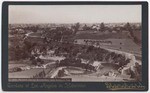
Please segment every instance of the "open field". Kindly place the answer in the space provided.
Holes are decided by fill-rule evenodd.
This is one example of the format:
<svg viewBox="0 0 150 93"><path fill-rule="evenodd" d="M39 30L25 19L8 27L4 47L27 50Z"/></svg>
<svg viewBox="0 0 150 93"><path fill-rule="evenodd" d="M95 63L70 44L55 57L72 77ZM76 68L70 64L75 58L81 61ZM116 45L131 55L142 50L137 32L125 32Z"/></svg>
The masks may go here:
<svg viewBox="0 0 150 93"><path fill-rule="evenodd" d="M99 46L103 48L107 48L105 49L109 48L107 49L112 49L126 52L138 55L141 55L141 46L140 46L136 44L130 39L126 39L128 38L124 39L105 39L105 41L110 41L113 43L109 44L100 44ZM78 44L82 44L86 45L87 44L83 41L85 40L89 40L93 41L96 39L76 39L76 40ZM95 44L96 46L96 43Z"/></svg>
<svg viewBox="0 0 150 93"><path fill-rule="evenodd" d="M23 64L19 63L21 64L9 64L8 68L11 69L17 67L28 66L27 64Z"/></svg>
<svg viewBox="0 0 150 93"><path fill-rule="evenodd" d="M9 78L32 78L33 76L34 75L35 75L41 72L42 71L44 70L40 68L36 69L32 69L18 72L9 73Z"/></svg>
<svg viewBox="0 0 150 93"><path fill-rule="evenodd" d="M114 49L127 52L129 53L141 55L141 47L133 42L131 39L106 39L112 41L113 42L111 46L105 46L103 47L110 49L108 48L113 49Z"/></svg>
<svg viewBox="0 0 150 93"><path fill-rule="evenodd" d="M123 39L128 38L128 37L127 33L108 33L110 32L106 33L102 32L92 33L84 31L86 32L82 33L84 32L80 33L80 32L76 34L75 38L78 39L98 39L102 40L111 38L114 39Z"/></svg>

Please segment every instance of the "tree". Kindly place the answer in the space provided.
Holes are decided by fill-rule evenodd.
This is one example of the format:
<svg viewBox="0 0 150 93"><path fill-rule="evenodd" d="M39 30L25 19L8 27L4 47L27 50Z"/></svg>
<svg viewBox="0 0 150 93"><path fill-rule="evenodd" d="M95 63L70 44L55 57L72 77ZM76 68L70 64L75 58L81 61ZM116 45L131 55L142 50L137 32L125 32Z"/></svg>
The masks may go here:
<svg viewBox="0 0 150 93"><path fill-rule="evenodd" d="M126 30L130 32L132 29L132 28L129 22L127 22L124 26L125 30Z"/></svg>
<svg viewBox="0 0 150 93"><path fill-rule="evenodd" d="M134 37L133 31L131 30L133 30L129 22L128 23L124 25L125 30L129 31L129 32L132 38L133 37Z"/></svg>
<svg viewBox="0 0 150 93"><path fill-rule="evenodd" d="M105 31L105 26L103 22L100 24L100 31L103 32Z"/></svg>
<svg viewBox="0 0 150 93"><path fill-rule="evenodd" d="M75 33L79 30L80 24L79 22L75 24Z"/></svg>
<svg viewBox="0 0 150 93"><path fill-rule="evenodd" d="M39 28L39 26L35 25L37 26L35 26L30 29L34 32L38 32L37 31Z"/></svg>
<svg viewBox="0 0 150 93"><path fill-rule="evenodd" d="M83 30L88 30L88 28L86 24L83 26Z"/></svg>

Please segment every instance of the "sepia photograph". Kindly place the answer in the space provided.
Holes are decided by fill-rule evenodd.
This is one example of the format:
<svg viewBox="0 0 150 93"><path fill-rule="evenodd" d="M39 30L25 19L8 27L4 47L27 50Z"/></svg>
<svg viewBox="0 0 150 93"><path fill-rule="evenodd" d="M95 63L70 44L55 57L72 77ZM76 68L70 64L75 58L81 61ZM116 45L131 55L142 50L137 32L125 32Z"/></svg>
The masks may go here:
<svg viewBox="0 0 150 93"><path fill-rule="evenodd" d="M141 13L142 5L9 5L8 10L8 51L8 79L10 82L31 81L53 81L86 82L140 82L142 79L142 30L141 26L142 18Z"/></svg>

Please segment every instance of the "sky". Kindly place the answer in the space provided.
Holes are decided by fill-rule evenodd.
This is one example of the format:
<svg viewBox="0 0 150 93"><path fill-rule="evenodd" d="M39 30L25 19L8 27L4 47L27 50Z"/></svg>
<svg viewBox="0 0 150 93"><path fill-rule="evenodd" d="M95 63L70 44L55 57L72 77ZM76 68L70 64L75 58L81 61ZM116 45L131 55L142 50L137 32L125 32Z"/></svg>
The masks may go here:
<svg viewBox="0 0 150 93"><path fill-rule="evenodd" d="M141 5L9 5L9 9L8 13L9 17L9 22L10 24L17 23L78 23L76 22L85 23L100 23L102 22L107 23L134 22L141 22Z"/></svg>

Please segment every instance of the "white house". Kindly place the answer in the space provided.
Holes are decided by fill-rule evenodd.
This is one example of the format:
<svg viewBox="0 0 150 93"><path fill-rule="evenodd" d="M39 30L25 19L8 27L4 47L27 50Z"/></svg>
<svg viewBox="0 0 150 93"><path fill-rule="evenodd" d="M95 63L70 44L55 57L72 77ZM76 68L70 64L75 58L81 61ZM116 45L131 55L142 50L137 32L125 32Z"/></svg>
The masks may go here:
<svg viewBox="0 0 150 93"><path fill-rule="evenodd" d="M97 71L100 67L103 67L101 63L102 62L96 61L94 61L92 65L93 66L94 66Z"/></svg>

